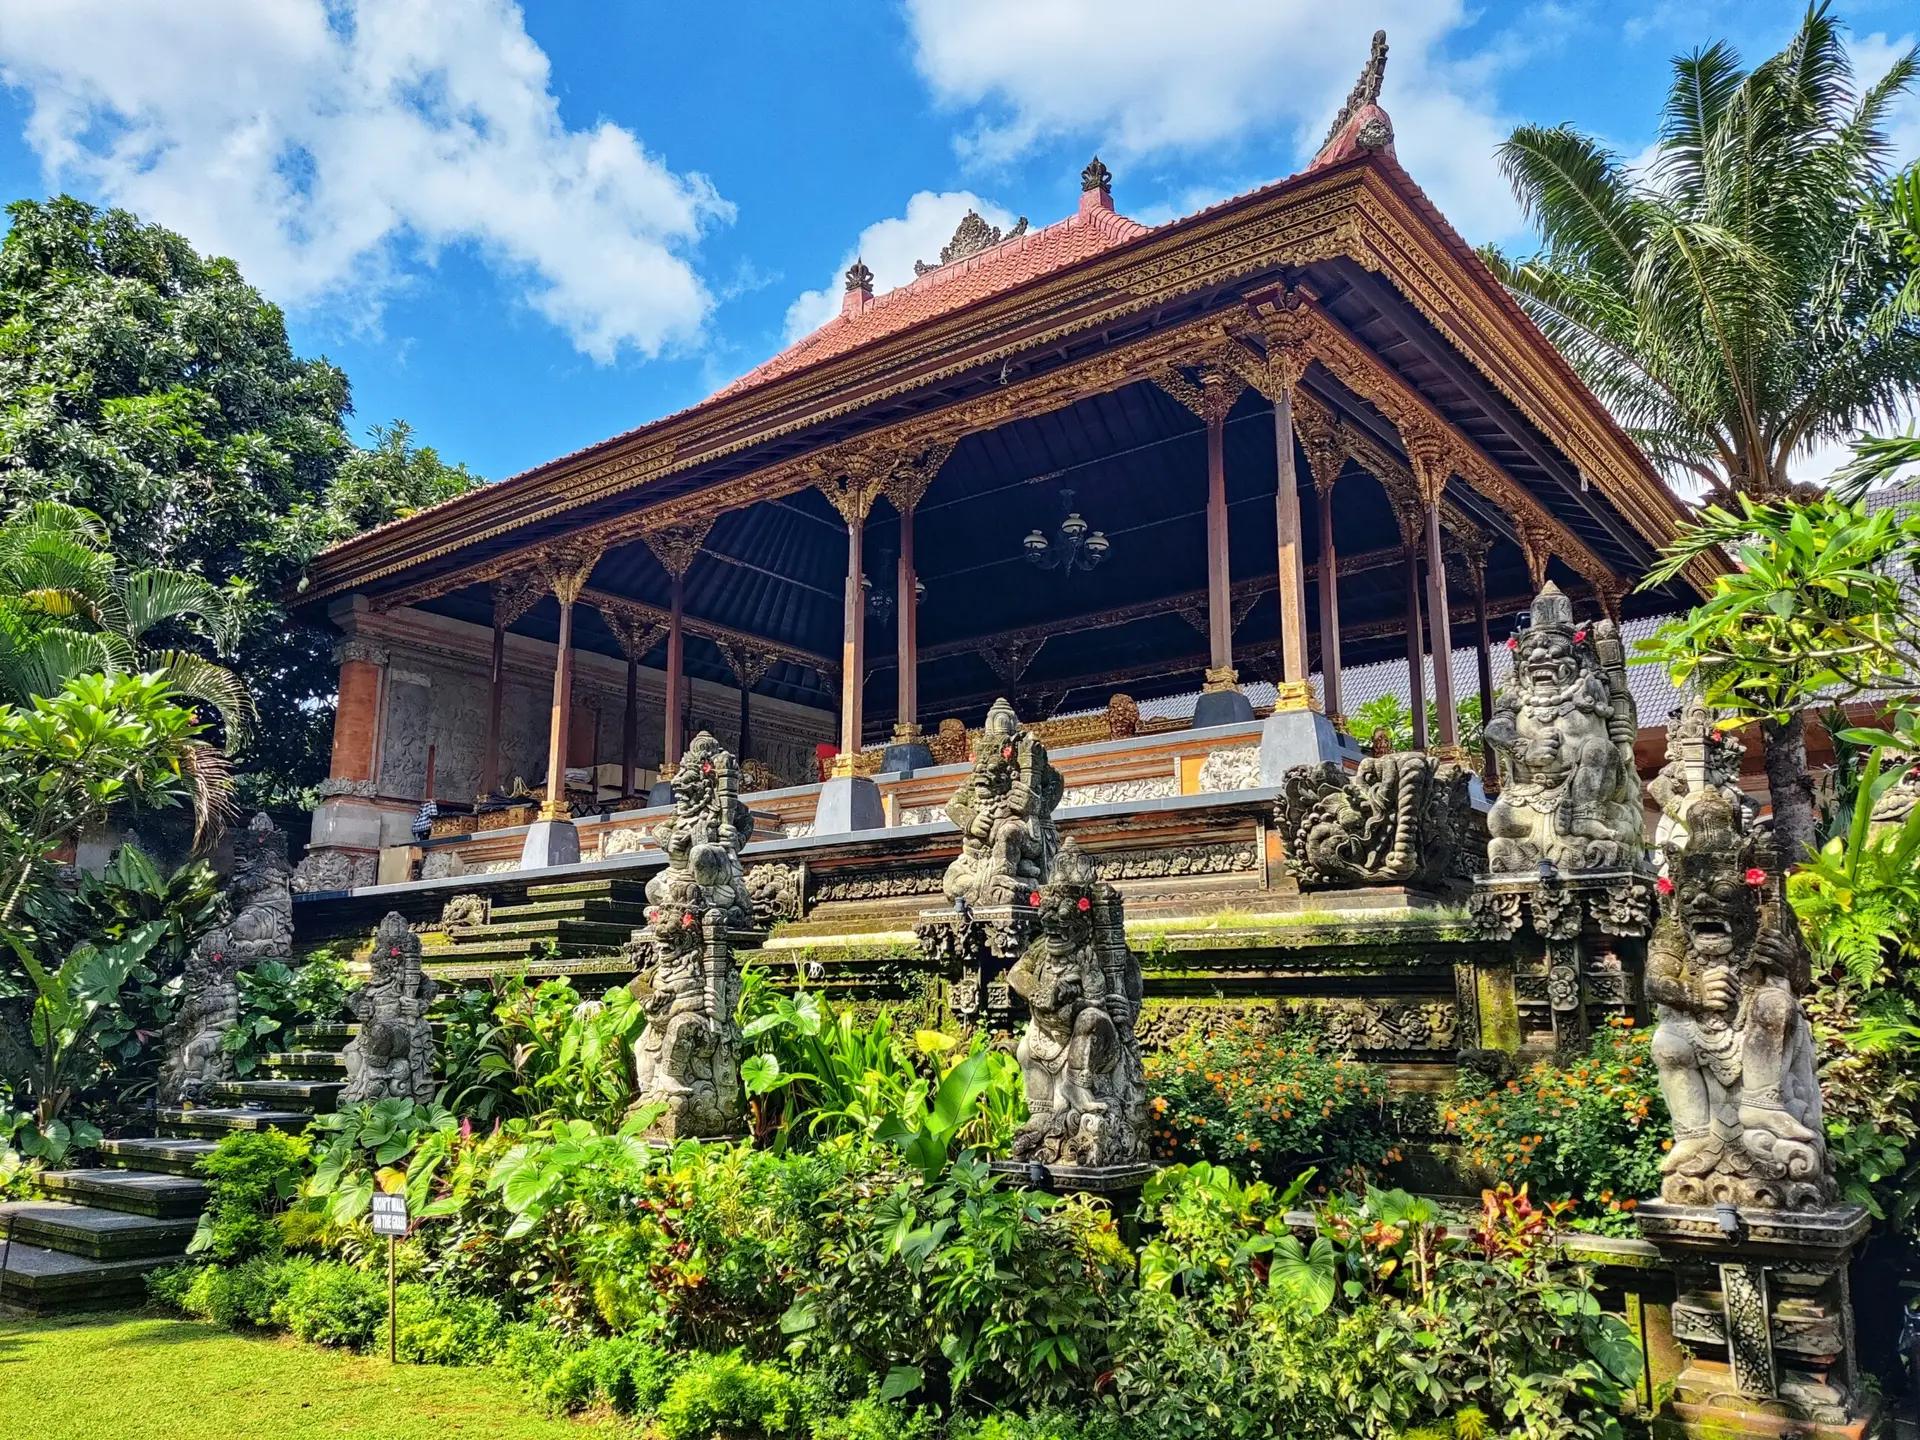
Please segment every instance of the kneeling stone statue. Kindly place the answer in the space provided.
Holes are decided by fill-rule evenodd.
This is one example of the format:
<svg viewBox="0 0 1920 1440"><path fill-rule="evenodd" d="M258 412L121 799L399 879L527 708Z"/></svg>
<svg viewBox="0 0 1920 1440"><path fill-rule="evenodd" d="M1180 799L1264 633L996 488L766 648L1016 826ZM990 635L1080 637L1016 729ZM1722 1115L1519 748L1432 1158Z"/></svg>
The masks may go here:
<svg viewBox="0 0 1920 1440"><path fill-rule="evenodd" d="M1669 855L1671 887L1649 945L1646 991L1659 1010L1651 1048L1673 1123L1674 1143L1663 1164L1662 1199L1684 1205L1730 1204L1780 1210L1816 1209L1831 1202L1836 1188L1826 1147L1810 1029L1796 992L1807 980L1804 945L1762 837L1743 825L1744 815L1719 790L1706 790L1687 808L1685 843Z"/></svg>
<svg viewBox="0 0 1920 1440"><path fill-rule="evenodd" d="M411 931L403 914L388 912L376 931L369 984L348 994L346 1003L360 1027L343 1052L347 1082L339 1098L340 1104L371 1103L390 1098L405 1098L425 1105L434 1099L435 1041L426 1013L439 988L422 970L420 937Z"/></svg>
<svg viewBox="0 0 1920 1440"><path fill-rule="evenodd" d="M1098 881L1092 864L1071 840L1065 840L1053 858L1052 875L1038 894L1040 932L1008 976L1011 988L1027 1002L1033 1016L1016 1050L1032 1119L1013 1138L1015 1160L1055 1165L1102 1167L1135 1163L1147 1159L1147 1098L1141 1051L1134 1029L1144 993L1139 964L1125 942L1122 901L1113 887Z"/></svg>

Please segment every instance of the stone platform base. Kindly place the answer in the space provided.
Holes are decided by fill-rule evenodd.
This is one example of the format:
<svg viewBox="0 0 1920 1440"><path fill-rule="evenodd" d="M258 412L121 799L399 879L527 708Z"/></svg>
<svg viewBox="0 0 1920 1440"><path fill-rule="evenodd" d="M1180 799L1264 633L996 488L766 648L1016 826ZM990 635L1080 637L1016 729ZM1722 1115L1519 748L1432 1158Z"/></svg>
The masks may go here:
<svg viewBox="0 0 1920 1440"><path fill-rule="evenodd" d="M1674 1398L1665 1405L1650 1426L1654 1440L1772 1440L1863 1440L1883 1433L1880 1398L1869 1397L1843 1422L1833 1423L1807 1419L1799 1406L1784 1407L1731 1394L1711 1395L1715 1379L1703 1362L1696 1362L1676 1378ZM1722 1367L1713 1367L1728 1392L1733 1389L1731 1378Z"/></svg>

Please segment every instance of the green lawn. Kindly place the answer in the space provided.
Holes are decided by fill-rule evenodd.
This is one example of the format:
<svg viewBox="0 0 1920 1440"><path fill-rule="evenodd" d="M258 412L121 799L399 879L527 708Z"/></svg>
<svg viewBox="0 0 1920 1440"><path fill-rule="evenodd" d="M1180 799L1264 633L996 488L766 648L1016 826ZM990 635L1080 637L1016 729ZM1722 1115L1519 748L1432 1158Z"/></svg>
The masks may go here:
<svg viewBox="0 0 1920 1440"><path fill-rule="evenodd" d="M332 1440L345 1436L384 1440L443 1440L452 1435L508 1440L586 1440L631 1429L544 1417L530 1406L511 1379L491 1370L406 1366L271 1338L242 1336L208 1325L133 1314L68 1320L24 1321L0 1319L0 1436L56 1440Z"/></svg>

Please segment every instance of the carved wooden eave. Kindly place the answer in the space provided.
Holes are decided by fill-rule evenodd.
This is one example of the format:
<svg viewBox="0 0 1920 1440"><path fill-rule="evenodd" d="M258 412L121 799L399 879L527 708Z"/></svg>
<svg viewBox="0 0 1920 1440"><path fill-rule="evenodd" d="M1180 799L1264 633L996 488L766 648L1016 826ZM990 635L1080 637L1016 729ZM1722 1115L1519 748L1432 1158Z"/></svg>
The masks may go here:
<svg viewBox="0 0 1920 1440"><path fill-rule="evenodd" d="M297 604L305 607L350 591L366 591L391 606L393 589L421 599L528 568L528 553L572 529L591 529L591 542L610 548L666 524L682 524L816 484L821 451L856 437L906 454L1193 363L1220 344L1221 320L1239 305L1114 346L1105 337L1149 324L1168 309L1301 266L1343 258L1380 277L1611 502L1639 535L1656 548L1674 538L1686 513L1643 456L1389 154L1371 152L1320 171L1295 177L1126 241L1083 261L796 371L735 392L341 543L315 560ZM710 464L762 449L798 449L731 477L647 504L648 496ZM408 585L406 574L504 539L510 549ZM1006 383L943 406L938 393L998 374ZM863 411L929 406L901 420L860 430ZM1705 590L1723 566L1705 555L1685 572L1694 587ZM578 512L626 496L622 514L581 525ZM1060 359L1091 344L1105 347L1087 357ZM1485 474L1461 477L1479 489Z"/></svg>
<svg viewBox="0 0 1920 1440"><path fill-rule="evenodd" d="M750 651L805 667L830 678L838 675L837 663L824 655L752 635L699 618L683 616L682 623L685 633L712 641L725 654L730 647L744 652ZM663 636L672 618L668 611L640 602L590 589L580 592L579 601L592 606L608 617L618 615L621 625L630 631L657 626Z"/></svg>

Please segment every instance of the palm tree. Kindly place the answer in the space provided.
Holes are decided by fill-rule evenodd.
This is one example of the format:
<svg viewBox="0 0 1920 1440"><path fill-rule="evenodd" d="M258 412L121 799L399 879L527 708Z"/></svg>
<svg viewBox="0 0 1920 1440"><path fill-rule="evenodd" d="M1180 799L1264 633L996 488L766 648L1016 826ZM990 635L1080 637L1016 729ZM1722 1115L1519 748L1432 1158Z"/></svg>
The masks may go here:
<svg viewBox="0 0 1920 1440"><path fill-rule="evenodd" d="M1544 245L1526 261L1490 256L1496 272L1655 462L1725 506L1739 493L1764 501L1794 494L1789 465L1814 445L1848 439L1865 426L1885 425L1920 394L1920 316L1901 296L1909 270L1877 218L1887 210L1890 145L1883 125L1890 105L1916 76L1916 52L1905 54L1880 79L1857 90L1838 27L1821 0L1783 51L1749 71L1724 43L1678 58L1653 157L1639 170L1571 127L1522 126L1499 148L1500 163ZM1811 847L1816 823L1801 717L1761 724L1776 830L1784 854L1798 856Z"/></svg>
<svg viewBox="0 0 1920 1440"><path fill-rule="evenodd" d="M210 706L220 717L231 754L243 737L254 713L247 691L232 671L193 652L149 643L162 628L189 629L209 641L220 656L230 653L239 625L239 599L193 575L167 570L123 571L116 565L105 526L93 513L57 502L36 502L22 507L0 524L0 701L25 704L31 697L56 695L73 676L92 673L115 675L159 672L175 695Z"/></svg>

